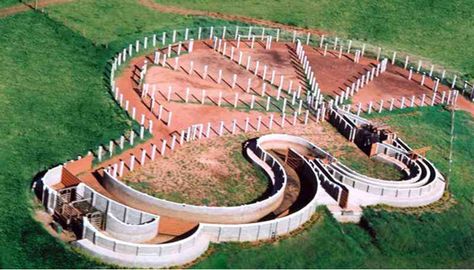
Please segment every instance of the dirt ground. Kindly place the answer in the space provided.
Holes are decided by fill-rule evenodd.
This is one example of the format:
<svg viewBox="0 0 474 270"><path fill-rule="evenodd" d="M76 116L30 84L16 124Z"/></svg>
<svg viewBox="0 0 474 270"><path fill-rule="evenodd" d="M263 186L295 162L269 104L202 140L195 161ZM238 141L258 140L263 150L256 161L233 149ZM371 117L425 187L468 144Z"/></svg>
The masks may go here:
<svg viewBox="0 0 474 270"><path fill-rule="evenodd" d="M237 135L230 135L222 137L216 137L187 144L175 151L167 157L160 158L129 174L122 179L129 185L141 191L157 197L177 202L183 202L198 205L220 206L239 205L248 203L256 199L265 192L268 182L266 177L242 157L242 143L251 138L259 137L270 132L255 132ZM344 157L345 164L356 166L358 170L371 176L389 179L400 177L398 171L388 166L371 160L353 144L349 142L327 123L321 125L313 123L307 126L299 125L288 128L277 128L270 133L283 133L301 136L313 142L319 146L331 152L335 157L340 158Z"/></svg>
<svg viewBox="0 0 474 270"><path fill-rule="evenodd" d="M76 240L76 238L73 232L62 229L60 233L54 229L52 225L54 221L52 216L48 213L44 211L40 210L35 210L34 214L34 218L43 225L44 228L53 236L65 242L71 242L75 240Z"/></svg>
<svg viewBox="0 0 474 270"><path fill-rule="evenodd" d="M242 143L249 138L250 134L220 137L204 140L185 145L167 157L158 159L154 163L149 163L140 169L129 174L122 180L137 189L163 199L197 205L220 206L242 205L254 201L262 195L268 186L268 182L264 174L254 168L242 155Z"/></svg>

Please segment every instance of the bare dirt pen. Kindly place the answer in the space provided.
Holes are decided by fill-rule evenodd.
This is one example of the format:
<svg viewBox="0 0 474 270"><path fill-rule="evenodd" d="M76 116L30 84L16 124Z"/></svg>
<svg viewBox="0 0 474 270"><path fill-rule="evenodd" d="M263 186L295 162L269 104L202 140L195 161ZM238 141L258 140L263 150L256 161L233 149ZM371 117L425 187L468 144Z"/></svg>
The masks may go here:
<svg viewBox="0 0 474 270"><path fill-rule="evenodd" d="M161 198L177 202L183 202L200 205L237 205L247 203L256 199L265 192L268 182L263 172L255 169L241 154L242 148L241 143L247 139L249 134L205 140L186 145L173 153L169 156L147 165L142 169L129 174L123 179L133 187Z"/></svg>
<svg viewBox="0 0 474 270"><path fill-rule="evenodd" d="M320 125L315 123L306 126L300 125L287 128L281 128L275 129L270 132L250 133L211 138L187 144L173 152L167 157L159 158L140 169L128 174L123 180L129 185L141 191L157 197L173 201L198 205L219 206L239 205L251 202L259 198L266 190L268 183L264 173L250 164L242 155L242 143L249 139L270 133L283 133L301 136L309 140L332 153L337 158L341 158L348 165L361 172L374 177L393 179L400 179L401 175L396 169L382 163L371 160L354 145L350 143L327 123Z"/></svg>

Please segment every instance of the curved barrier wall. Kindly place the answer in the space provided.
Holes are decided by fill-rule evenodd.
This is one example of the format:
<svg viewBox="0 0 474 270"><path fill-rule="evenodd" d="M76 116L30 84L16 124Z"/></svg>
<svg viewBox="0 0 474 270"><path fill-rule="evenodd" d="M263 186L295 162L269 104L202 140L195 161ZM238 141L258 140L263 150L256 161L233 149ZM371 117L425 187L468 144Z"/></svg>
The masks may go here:
<svg viewBox="0 0 474 270"><path fill-rule="evenodd" d="M413 178L401 181L394 181L384 180L368 177L356 172L345 166L334 158L329 154L305 139L291 135L281 134L265 135L257 139L258 145L265 145L273 147L282 147L289 143L296 144L307 147L309 151L315 151L316 156L326 156L334 161L328 165L319 164L326 167L331 175L324 177L320 176L319 179L326 179L321 183L326 183L325 191L330 195L338 202L343 191L337 188L340 183L351 189L349 193L349 202L354 204L369 205L381 203L401 207L406 207L423 206L431 203L439 199L442 195L444 191L445 183L440 173L424 158L414 161L408 158L405 150L386 144L379 144L385 147L380 151L385 151L388 155L392 155L406 164L411 168L419 168L413 174ZM321 171L316 165L315 167L316 171ZM323 176L325 172L321 172Z"/></svg>
<svg viewBox="0 0 474 270"><path fill-rule="evenodd" d="M274 211L280 205L283 198L287 180L287 177L282 165L275 159L269 155L257 145L254 151L248 151L249 155L253 162L259 166L266 172L272 183L277 188L276 192L264 200L254 203L246 205L230 207L215 207L199 206L176 203L154 197L136 190L126 185L107 172L105 172L102 180L102 184L107 191L128 204L136 208L140 209L143 205L147 205L147 209L156 214L167 216L171 216L186 220L211 223L245 223L255 221Z"/></svg>
<svg viewBox="0 0 474 270"><path fill-rule="evenodd" d="M309 220L317 207L317 198L316 193L303 208L287 216L267 221L245 224L217 224L201 223L196 231L190 236L185 239L172 243L151 245L136 243L132 241L142 241L147 238L132 239L138 232L152 236L151 229L157 220L156 216L147 214L117 203L106 202L109 200L83 184L79 184L77 188L79 193L85 198L89 198L98 209L108 210L107 227L108 236L94 228L84 217L84 238L76 242L77 245L90 254L110 263L133 267L165 267L187 263L198 257L207 249L209 242L240 241L251 241L271 239L279 235L287 234ZM251 151L255 156L252 160L258 160L266 165L269 174L274 174L273 167L280 171L282 165L262 148L268 147L276 147L300 145L311 151L315 151L316 156L330 155L303 138L284 134L272 134L257 138L255 147L258 151ZM304 161L303 172L319 186L320 174L316 166L312 166L310 161L301 156ZM425 198L397 202L401 205L407 202L413 204L428 200ZM57 170L52 170L46 182L51 182ZM436 176L435 180L439 180L437 171L428 169L429 173ZM106 173L105 177L113 178ZM261 159L257 158L257 154L261 156ZM138 226L126 223L139 224ZM376 196L379 201L381 196ZM401 199L397 197L397 201ZM127 224L131 229L127 228Z"/></svg>
<svg viewBox="0 0 474 270"><path fill-rule="evenodd" d="M76 192L85 199L89 199L91 203L96 209L105 213L105 231L115 238L131 242L143 242L153 239L158 234L159 222L159 217L130 207L117 202L102 195L81 182L77 187Z"/></svg>
<svg viewBox="0 0 474 270"><path fill-rule="evenodd" d="M74 243L76 245L91 255L99 258L110 263L131 267L166 267L183 264L187 263L196 259L207 250L209 243L207 236L203 234L201 226L190 236L182 240L167 244L137 244L119 240L108 236L97 230L89 221L85 216L83 220L84 230L84 238Z"/></svg>
<svg viewBox="0 0 474 270"><path fill-rule="evenodd" d="M116 217L110 213L108 213L106 218L106 222L105 231L110 235L116 239L136 243L145 242L150 240L157 236L158 232L159 219L157 218L145 223L139 224L128 224L120 220Z"/></svg>
<svg viewBox="0 0 474 270"><path fill-rule="evenodd" d="M208 247L210 241L214 242L237 241L251 241L272 239L277 236L286 234L296 229L309 220L315 211L317 206L317 199L316 195L319 185L317 179L316 172L302 156L304 163L301 169L301 173L307 176L309 181L315 181L316 188L310 201L302 208L294 213L284 217L272 220L247 224L215 224L201 223L196 231L191 235L185 239L167 244L139 244L121 241L108 236L98 231L95 227L91 225L87 218L84 218L84 235L83 239L76 241L76 245L93 256L98 257L107 262L132 267L167 267L187 263L199 257Z"/></svg>
<svg viewBox="0 0 474 270"><path fill-rule="evenodd" d="M41 178L42 185L36 185L36 189L42 188L37 192L41 192L42 196L41 200L48 213L54 214L54 210L56 206L56 202L59 195L57 191L52 188L53 185L60 183L62 174L63 167L64 166L60 165L47 171L45 175Z"/></svg>

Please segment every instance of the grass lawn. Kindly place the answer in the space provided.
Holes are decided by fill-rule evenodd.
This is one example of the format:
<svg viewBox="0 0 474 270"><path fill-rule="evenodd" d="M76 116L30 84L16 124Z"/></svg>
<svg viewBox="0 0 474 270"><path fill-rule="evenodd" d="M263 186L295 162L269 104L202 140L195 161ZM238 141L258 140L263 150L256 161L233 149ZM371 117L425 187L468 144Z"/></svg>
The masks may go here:
<svg viewBox="0 0 474 270"><path fill-rule="evenodd" d="M0 8L10 7L11 6L16 5L22 3L18 0L4 0L0 1Z"/></svg>
<svg viewBox="0 0 474 270"><path fill-rule="evenodd" d="M51 17L61 22L82 35L96 44L107 45L119 50L134 39L142 39L145 34L157 33L157 29L181 29L202 26L229 24L228 22L217 20L195 17L188 17L171 14L158 13L139 4L134 0L122 0L118 1L106 0L97 1L93 0L81 0L69 4L53 6L48 8Z"/></svg>
<svg viewBox="0 0 474 270"><path fill-rule="evenodd" d="M49 235L32 217L33 207L30 186L33 177L38 172L77 156L98 145L118 136L130 126L130 122L112 101L104 86L103 74L107 59L125 44L147 33L165 28L204 25L218 25L226 22L195 18L161 14L145 9L133 1L81 1L48 8L49 17L31 11L0 19L0 44L2 49L0 75L0 184L0 268L84 268L101 266L72 251L69 247ZM365 214L368 221L365 227L354 225L340 225L325 214L323 220L299 235L273 244L243 248L238 244L217 245L214 254L196 266L199 267L474 267L474 226L472 220L474 215L473 150L472 134L474 130L471 116L458 112L456 119L455 157L451 188L458 204L439 214L426 213L421 215L405 214L384 210L368 209ZM299 8L299 15L292 17L317 22L307 26L327 28L385 44L390 44L441 61L472 74L472 50L466 49L472 42L472 28L466 26L468 20L457 13L470 12L472 3L445 2L438 12L437 3L429 4L422 10L418 2L401 2L406 8L402 14L387 16L385 10L394 10L395 2L386 2L384 8L360 9L360 2L340 4L327 1L325 10L319 8L310 13L312 2L303 0L290 7L284 4L281 12ZM427 155L443 173L447 172L447 161L449 113L437 107L413 111L393 112L394 116L380 114L412 147L431 145L434 149ZM261 2L260 12L270 14L267 2ZM418 21L414 20L419 12L427 12L431 15ZM409 40L403 37L400 25L408 28L404 30L411 34ZM250 12L253 2L248 1L245 12ZM413 129L401 130L401 125L410 125ZM349 13L355 14L347 21L337 16L349 17ZM369 12L382 15L368 17ZM366 33L364 25L373 30ZM385 29L393 24L394 29ZM305 24L295 20L295 24ZM456 42L461 37L464 42ZM419 44L412 49L411 44Z"/></svg>
<svg viewBox="0 0 474 270"><path fill-rule="evenodd" d="M271 1L248 0L234 1L207 0L203 1L175 0L154 0L159 3L194 9L214 11L223 13L250 16L296 26L321 29L345 37L366 40L373 44L379 44L386 48L401 50L431 59L435 62L468 74L470 79L474 79L474 64L471 60L474 56L474 51L470 46L474 41L474 28L471 19L474 1L459 0L447 1L426 1L422 0L406 1L400 0L384 1L354 0L342 1L320 0L309 0L291 1L287 0Z"/></svg>
<svg viewBox="0 0 474 270"><path fill-rule="evenodd" d="M471 176L474 172L472 161L474 157L472 135L474 131L474 121L468 113L458 112L456 116L456 139L454 149L453 173L451 179L451 188L456 204L440 213L427 212L420 214L369 208L365 210L364 215L367 221L363 226L351 224L341 225L323 210L318 210L324 214L323 221L315 224L308 230L294 237L274 243L263 244L257 247L247 244L229 244L214 245L215 251L212 255L196 265L195 268L448 268L452 267L469 268L474 267L474 224L472 220L474 213L474 183ZM442 172L447 172L447 151L449 144L449 133L450 113L438 107L415 110L394 111L391 115L379 115L390 125L412 146L432 145L433 149L429 152L428 156ZM413 127L412 129L402 129L406 125Z"/></svg>
<svg viewBox="0 0 474 270"><path fill-rule="evenodd" d="M74 267L89 267L95 265L69 250L64 245L47 234L31 217L32 211L30 185L35 174L52 166L85 153L97 144L119 136L129 124L104 88L101 74L110 53L103 49L92 46L90 42L63 26L42 15L31 12L14 15L0 20L0 44L2 48L0 74L3 79L0 83L0 150L0 199L2 203L0 207L0 264L1 268Z"/></svg>

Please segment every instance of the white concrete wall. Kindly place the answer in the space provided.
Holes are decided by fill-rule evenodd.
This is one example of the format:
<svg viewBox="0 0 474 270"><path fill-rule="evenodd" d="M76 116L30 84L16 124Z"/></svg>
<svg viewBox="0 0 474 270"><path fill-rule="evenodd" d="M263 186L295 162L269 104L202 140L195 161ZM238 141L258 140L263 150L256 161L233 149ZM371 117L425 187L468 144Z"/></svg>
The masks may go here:
<svg viewBox="0 0 474 270"><path fill-rule="evenodd" d="M119 220L108 212L106 220L106 226L105 231L111 236L116 239L130 242L135 243L139 243L148 241L156 237L158 233L158 229L159 219L157 218L150 221L146 223L138 224L128 224L124 222Z"/></svg>
<svg viewBox="0 0 474 270"><path fill-rule="evenodd" d="M256 150L247 152L253 163L261 167L268 175L275 186L279 187L277 191L269 197L261 201L254 203L240 206L228 207L218 207L198 206L181 203L172 202L154 197L136 190L126 185L114 177L105 171L102 183L105 189L119 199L127 204L139 209L145 205L147 210L153 213L162 215L171 216L192 221L211 223L245 223L257 220L274 211L280 204L283 199L287 180L287 177L281 164L262 149L257 146Z"/></svg>
<svg viewBox="0 0 474 270"><path fill-rule="evenodd" d="M305 159L304 162L306 173L312 174L312 178L306 180L315 181L316 189L316 193L309 203L299 210L287 216L267 221L248 224L238 224L234 225L228 224L202 224L204 232L209 236L211 241L214 242L239 241L239 242L265 240L271 239L277 236L286 234L296 229L311 218L318 204L317 199L317 193L321 188L317 179L316 172ZM275 135L278 139L282 138L277 135L273 134L268 136Z"/></svg>
<svg viewBox="0 0 474 270"><path fill-rule="evenodd" d="M60 183L62 175L63 165L58 166L53 168L47 171L45 175L43 176L41 180L43 184L42 187L42 203L48 213L53 214L55 206L56 206L56 202L58 195L57 191L52 188L53 185Z"/></svg>
<svg viewBox="0 0 474 270"><path fill-rule="evenodd" d="M97 209L105 213L106 217L105 222L105 231L117 239L136 243L148 241L157 236L159 224L159 216L153 215L130 207L117 202L102 195L83 183L81 183L76 187L76 192L85 199L89 199L91 204Z"/></svg>
<svg viewBox="0 0 474 270"><path fill-rule="evenodd" d="M121 241L105 235L93 227L85 217L84 220L84 239L77 241L76 245L90 254L110 263L114 263L126 266L137 267L166 267L188 263L201 255L207 248L210 241L217 242L237 241L242 242L247 241L266 240L274 238L277 236L286 234L296 229L311 218L317 206L316 196L314 196L307 205L298 211L287 216L268 221L245 224L213 224L201 223L198 228L192 235L185 239L175 242L164 244L146 245L148 244L138 244ZM316 172L306 163L307 168L315 176ZM316 177L314 177L315 184L319 187Z"/></svg>
<svg viewBox="0 0 474 270"><path fill-rule="evenodd" d="M135 225L139 225L150 222L154 220L159 218L157 215L151 214L128 206L123 204L104 196L83 183L80 183L77 187L76 192L81 196L86 199L90 199L92 205L97 209L105 213L112 215L120 221L128 224Z"/></svg>
<svg viewBox="0 0 474 270"><path fill-rule="evenodd" d="M84 238L80 240L76 241L75 245L91 255L109 263L130 267L167 267L184 264L193 261L206 251L209 244L209 240L203 233L200 226L192 235L185 239L171 243L163 244L137 244L119 240L108 236L99 231L89 222L85 217L83 221L84 227Z"/></svg>
<svg viewBox="0 0 474 270"><path fill-rule="evenodd" d="M444 180L440 173L424 158L412 165L426 172L424 177L420 177L420 173L416 173L413 179L409 179L404 181L393 181L371 178L356 172L334 159L334 166L329 165L336 181L345 185L350 190L349 195L349 202L353 204L370 205L382 203L394 206L405 207L413 207L427 205L439 199L443 194L445 185ZM266 147L282 147L286 144L297 144L315 151L317 153L321 153L321 149L303 138L284 134L270 134L258 138L257 141ZM380 144L383 147L389 149L389 155L395 156L411 166L411 161L406 155L407 151L390 145ZM327 156L332 157L327 152Z"/></svg>

